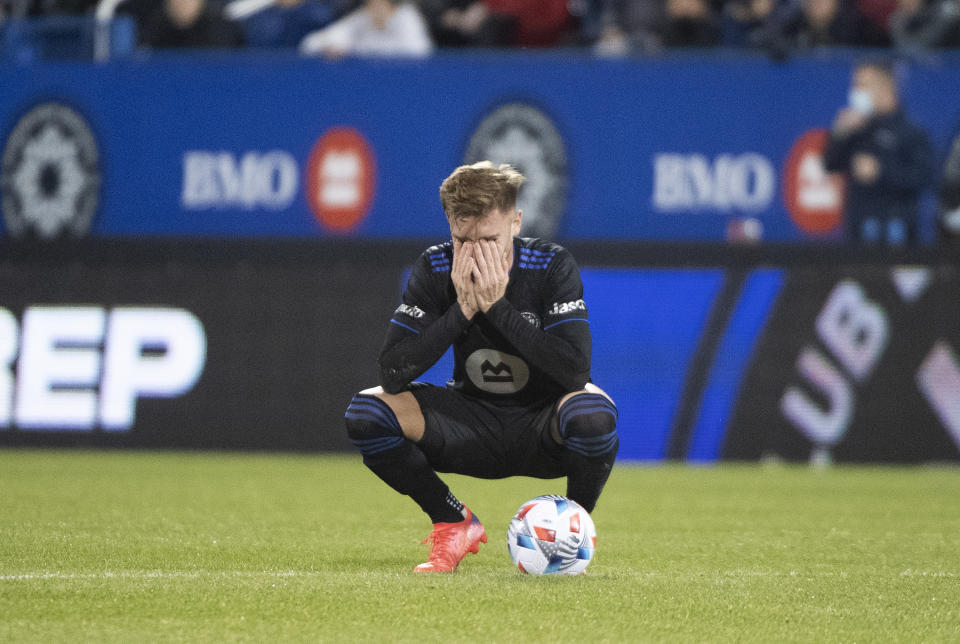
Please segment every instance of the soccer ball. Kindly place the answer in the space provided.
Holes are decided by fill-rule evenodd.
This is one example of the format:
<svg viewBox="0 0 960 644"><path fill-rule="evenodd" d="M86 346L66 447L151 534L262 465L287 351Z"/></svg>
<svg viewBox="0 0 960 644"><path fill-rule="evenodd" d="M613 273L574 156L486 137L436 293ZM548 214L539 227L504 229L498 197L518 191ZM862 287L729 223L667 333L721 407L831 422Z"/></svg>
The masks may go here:
<svg viewBox="0 0 960 644"><path fill-rule="evenodd" d="M584 571L594 555L596 540L596 531L591 517L583 507L568 498L557 495L543 495L530 500L523 504L511 520L507 534L508 551L513 562L521 572L531 574L578 574Z"/></svg>

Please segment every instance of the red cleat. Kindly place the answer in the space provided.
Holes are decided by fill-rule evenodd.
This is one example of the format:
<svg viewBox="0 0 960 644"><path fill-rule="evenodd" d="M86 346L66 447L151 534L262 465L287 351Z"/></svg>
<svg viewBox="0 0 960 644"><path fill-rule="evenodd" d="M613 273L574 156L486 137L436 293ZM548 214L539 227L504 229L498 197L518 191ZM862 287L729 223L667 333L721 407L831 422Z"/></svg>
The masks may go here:
<svg viewBox="0 0 960 644"><path fill-rule="evenodd" d="M432 542L432 546L428 561L415 567L413 572L455 572L461 560L470 552L474 554L478 553L480 542L487 543L487 537L483 526L475 515L467 508L467 516L463 521L452 523L434 523L432 532L422 543Z"/></svg>

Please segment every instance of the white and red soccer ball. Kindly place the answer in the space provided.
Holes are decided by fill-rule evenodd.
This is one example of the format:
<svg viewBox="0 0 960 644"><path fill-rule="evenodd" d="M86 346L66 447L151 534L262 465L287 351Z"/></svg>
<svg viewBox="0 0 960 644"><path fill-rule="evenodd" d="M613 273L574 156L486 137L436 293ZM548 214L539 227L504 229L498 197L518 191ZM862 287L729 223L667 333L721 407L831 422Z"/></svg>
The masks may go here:
<svg viewBox="0 0 960 644"><path fill-rule="evenodd" d="M530 574L580 574L592 560L596 545L596 531L591 517L583 507L568 498L557 495L543 495L530 500L523 504L511 520L507 535L509 553L514 563L520 571Z"/></svg>

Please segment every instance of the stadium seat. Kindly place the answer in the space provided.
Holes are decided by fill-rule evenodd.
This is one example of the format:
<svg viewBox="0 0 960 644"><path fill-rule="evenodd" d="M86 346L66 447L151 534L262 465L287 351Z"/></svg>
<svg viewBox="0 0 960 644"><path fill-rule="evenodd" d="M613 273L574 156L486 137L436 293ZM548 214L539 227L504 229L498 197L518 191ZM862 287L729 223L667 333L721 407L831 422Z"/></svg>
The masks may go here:
<svg viewBox="0 0 960 644"><path fill-rule="evenodd" d="M6 21L0 28L0 62L28 63L38 61L89 60L93 58L96 24L92 16L57 16ZM127 16L120 16L111 21L110 28L110 58L130 57L137 43L136 28L133 19Z"/></svg>

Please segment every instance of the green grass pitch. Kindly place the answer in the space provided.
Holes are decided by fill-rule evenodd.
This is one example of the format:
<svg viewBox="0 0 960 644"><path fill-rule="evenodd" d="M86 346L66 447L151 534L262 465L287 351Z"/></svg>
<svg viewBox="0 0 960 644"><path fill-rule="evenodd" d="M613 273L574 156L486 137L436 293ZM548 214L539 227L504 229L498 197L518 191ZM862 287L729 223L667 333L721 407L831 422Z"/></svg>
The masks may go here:
<svg viewBox="0 0 960 644"><path fill-rule="evenodd" d="M826 471L799 467L723 466L700 468L679 466L617 467L594 515L599 535L597 555L584 577L525 577L511 566L505 546L506 523L523 500L542 493L562 492L562 481L448 479L455 493L483 519L491 542L465 560L455 575L419 576L410 570L426 556L427 520L410 501L389 490L352 456L1 450L0 455L0 642L100 641L563 642L960 642L960 471L954 468L841 467Z"/></svg>

